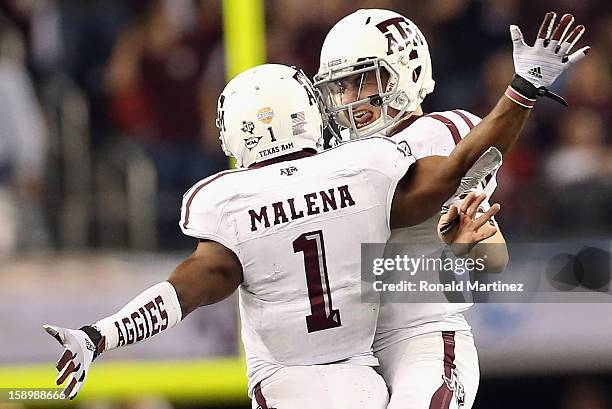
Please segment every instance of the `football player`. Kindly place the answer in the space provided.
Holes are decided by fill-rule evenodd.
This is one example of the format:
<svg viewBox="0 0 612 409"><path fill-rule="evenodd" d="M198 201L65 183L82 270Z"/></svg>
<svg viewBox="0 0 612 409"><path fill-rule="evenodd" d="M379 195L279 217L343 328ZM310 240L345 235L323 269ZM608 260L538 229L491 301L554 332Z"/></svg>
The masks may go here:
<svg viewBox="0 0 612 409"><path fill-rule="evenodd" d="M364 9L346 16L332 27L322 46L319 72L315 77L315 86L322 92L328 113L351 139L374 135L386 136L399 143L407 141L416 159L437 155L448 156L465 135L480 122L480 118L464 110L456 110L424 114L420 103L434 88L431 61L426 39L415 24L400 14L388 10ZM472 305L468 303L417 303L402 299L386 303L383 297L374 346L375 352L380 361L379 370L387 382L391 395L390 409L409 408L471 408L479 382L478 360L470 327L461 313ZM511 26L510 31L514 47L515 83L523 83L536 89L538 94L561 100L546 89L567 66L583 57L589 51L587 46L570 55L570 50L584 32L584 26L577 26L570 32L573 16L565 14L558 25L554 27L555 13L547 13L534 46L527 47L517 26ZM414 257L442 255L444 244L437 234L438 215L417 226L392 230L390 243L405 243L404 253ZM499 228L494 235L478 244L466 255L471 246L454 246L457 255L476 257L484 261L486 272L499 272L505 268L508 258L504 239ZM479 175L478 180L467 180L462 194L473 191L491 196L496 186L495 167ZM491 207L483 200L475 213L468 203L459 204L460 197L452 197L443 208L445 212L451 203L458 205L463 216L470 209L470 214L479 215ZM509 88L505 96L527 108L533 107L534 97L525 98ZM443 240L449 244L459 244L461 239L452 232ZM443 216L444 227L453 227L448 223L459 215L454 210L452 215Z"/></svg>
<svg viewBox="0 0 612 409"><path fill-rule="evenodd" d="M101 353L140 342L174 326L200 306L218 302L239 289L242 338L246 354L250 394L254 408L300 409L305 408L386 408L388 398L385 382L371 367L378 363L372 351L379 302L361 303L361 281L358 254L362 243L387 241L392 228L417 224L433 216L459 185L462 177L472 166L511 148L530 111L504 95L489 115L482 120L448 157L427 157L416 163L407 146L379 137L360 139L316 155L321 144L323 123L318 95L306 77L300 71L281 65L261 65L239 75L227 85L218 101L218 123L223 148L236 159L239 169L221 172L198 182L184 194L180 225L182 232L199 240L196 250L173 271L168 279L145 290L117 313L76 330L47 325L45 329L63 345L64 351L57 364L59 385L66 381L65 394L72 399L81 389L93 360ZM515 83L510 89L526 98L535 98L536 90L531 84ZM495 205L476 222L484 225L500 208Z"/></svg>

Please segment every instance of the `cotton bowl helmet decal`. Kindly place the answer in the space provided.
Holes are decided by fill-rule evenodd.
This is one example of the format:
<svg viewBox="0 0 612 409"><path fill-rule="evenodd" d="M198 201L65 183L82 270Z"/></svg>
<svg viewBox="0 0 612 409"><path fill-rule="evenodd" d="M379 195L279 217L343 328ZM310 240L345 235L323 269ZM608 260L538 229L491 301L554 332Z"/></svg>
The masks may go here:
<svg viewBox="0 0 612 409"><path fill-rule="evenodd" d="M250 69L238 75L228 83L219 98L217 113L217 126L220 131L220 138L224 152L229 156L235 157L239 167L247 167L254 163L309 148L319 151L322 147L324 122L321 114L324 110L321 98L305 75L294 68L277 64L265 64Z"/></svg>
<svg viewBox="0 0 612 409"><path fill-rule="evenodd" d="M399 121L404 113L415 111L426 95L432 92L434 88L429 50L425 38L417 26L408 19L393 11L376 9L361 9L343 18L332 27L322 46L319 71L315 77L315 86L321 91L327 112L338 124L351 130L351 138L363 137L385 130ZM347 103L342 101L341 90L338 85L341 79L358 74L375 73L379 92L375 95L368 95L357 101ZM353 109L365 103L381 107L381 117L358 130L353 117ZM400 112L392 118L388 112L389 107ZM386 85L382 83L383 71L390 77Z"/></svg>

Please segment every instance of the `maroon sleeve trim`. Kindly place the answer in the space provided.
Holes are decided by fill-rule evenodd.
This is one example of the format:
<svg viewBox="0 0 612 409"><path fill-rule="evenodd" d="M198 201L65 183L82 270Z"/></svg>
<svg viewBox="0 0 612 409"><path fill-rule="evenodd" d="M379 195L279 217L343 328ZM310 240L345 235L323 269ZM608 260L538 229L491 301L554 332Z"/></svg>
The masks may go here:
<svg viewBox="0 0 612 409"><path fill-rule="evenodd" d="M429 114L425 116L438 120L441 122L447 127L451 134L455 143L456 144L457 144L461 141L461 137L457 127L453 122L452 120L442 115L438 114Z"/></svg>
<svg viewBox="0 0 612 409"><path fill-rule="evenodd" d="M200 190L214 181L228 174L233 173L249 170L248 168L244 168L246 169L232 170L222 171L211 177L207 180L194 189L186 203L185 218L182 227L186 229L189 222L190 212L190 207L195 197L200 191Z"/></svg>
<svg viewBox="0 0 612 409"><path fill-rule="evenodd" d="M469 118L469 117L459 110L453 110L452 112L454 113L463 119L471 131L472 128L473 130L474 125L472 121Z"/></svg>

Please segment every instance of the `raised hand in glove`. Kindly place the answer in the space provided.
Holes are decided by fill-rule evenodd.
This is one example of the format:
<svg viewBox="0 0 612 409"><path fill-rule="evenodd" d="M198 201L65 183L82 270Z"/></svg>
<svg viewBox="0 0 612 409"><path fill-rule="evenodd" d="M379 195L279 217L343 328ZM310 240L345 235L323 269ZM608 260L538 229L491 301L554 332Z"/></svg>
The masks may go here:
<svg viewBox="0 0 612 409"><path fill-rule="evenodd" d="M585 28L582 24L569 31L575 19L571 14L565 14L555 26L556 14L552 11L545 15L534 45L530 46L525 43L521 30L515 25L510 25L510 32L513 43L513 57L516 76L506 94L510 98L516 102L528 108L532 108L537 96L547 96L567 106L567 103L559 96L552 93L547 89L569 66L583 58L591 48L587 45L572 53L572 49L585 32Z"/></svg>

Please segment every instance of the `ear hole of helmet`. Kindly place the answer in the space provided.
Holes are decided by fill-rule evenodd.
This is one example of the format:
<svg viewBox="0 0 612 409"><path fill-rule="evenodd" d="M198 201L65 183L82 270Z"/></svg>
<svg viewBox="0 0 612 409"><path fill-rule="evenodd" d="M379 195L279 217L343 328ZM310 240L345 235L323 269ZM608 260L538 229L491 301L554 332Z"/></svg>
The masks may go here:
<svg viewBox="0 0 612 409"><path fill-rule="evenodd" d="M412 79L415 84L418 80L420 76L422 68L420 65L414 69L412 73Z"/></svg>

